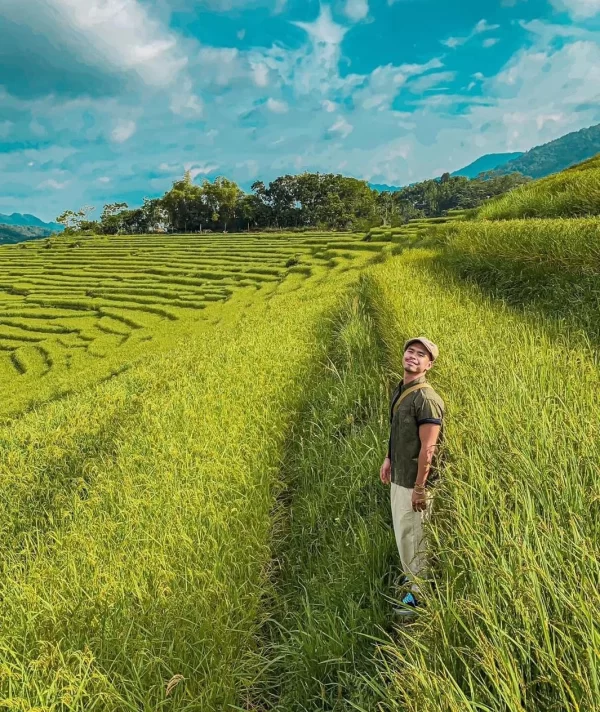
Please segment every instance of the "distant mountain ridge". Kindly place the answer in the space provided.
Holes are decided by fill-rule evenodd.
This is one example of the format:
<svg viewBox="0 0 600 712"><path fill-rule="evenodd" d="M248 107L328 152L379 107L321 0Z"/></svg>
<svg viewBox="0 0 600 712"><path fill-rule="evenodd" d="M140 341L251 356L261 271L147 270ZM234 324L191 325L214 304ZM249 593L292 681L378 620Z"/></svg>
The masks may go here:
<svg viewBox="0 0 600 712"><path fill-rule="evenodd" d="M527 176L534 178L541 178L561 171L576 164L593 157L600 152L600 123L565 135L548 143L532 148L521 156L498 167L493 172L497 174L505 174L518 171Z"/></svg>
<svg viewBox="0 0 600 712"><path fill-rule="evenodd" d="M472 179L483 172L491 171L505 164L522 156L524 152L514 152L512 153L506 153L486 154L480 157L470 164L458 170L451 173L451 176L463 176Z"/></svg>
<svg viewBox="0 0 600 712"><path fill-rule="evenodd" d="M517 172L535 179L545 177L591 158L600 152L600 123L565 135L548 143L537 146L525 152L486 154L468 165L450 174L454 177L461 176L473 179L483 172L489 172L496 176ZM387 191L400 191L402 187L368 183L370 187L378 192Z"/></svg>
<svg viewBox="0 0 600 712"><path fill-rule="evenodd" d="M12 213L11 215L0 214L0 224L10 226L43 228L52 231L60 231L64 230L64 226L58 223L54 222L45 223L40 219L33 215L29 214Z"/></svg>

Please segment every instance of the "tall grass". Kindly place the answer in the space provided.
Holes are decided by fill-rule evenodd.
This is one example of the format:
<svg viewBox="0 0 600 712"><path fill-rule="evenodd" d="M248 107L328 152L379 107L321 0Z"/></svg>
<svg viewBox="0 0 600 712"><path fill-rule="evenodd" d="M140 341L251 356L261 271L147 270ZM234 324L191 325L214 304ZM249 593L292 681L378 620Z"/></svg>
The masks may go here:
<svg viewBox="0 0 600 712"><path fill-rule="evenodd" d="M379 690L382 710L414 710L419 712L580 710L584 712L600 709L600 560L597 553L600 542L600 426L597 415L600 380L595 353L574 333L538 316L533 320L483 296L479 290L458 282L441 263L432 261L432 253L414 250L377 268L374 273L396 315L387 325L389 347L399 364L402 340L413 333L425 333L440 346L440 359L435 368L437 385L448 406L445 468L430 534L433 547L435 587L429 589L424 613L387 648L388 662Z"/></svg>
<svg viewBox="0 0 600 712"><path fill-rule="evenodd" d="M251 700L260 709L296 712L303 710L351 710L354 704L370 705L375 702L364 678L375 671L375 645L372 639L389 620L390 607L388 600L390 573L399 570L389 519L388 491L376 479L387 435L387 387L385 354L372 313L371 281L363 280L359 288L346 297L323 333L321 351L303 391L302 404L288 438L282 469L282 491L273 538L274 586L261 651L266 671L256 683Z"/></svg>
<svg viewBox="0 0 600 712"><path fill-rule="evenodd" d="M305 372L317 349L316 323L337 297L335 287L270 299L224 319L223 323L167 352L148 358L126 373L98 387L48 405L0 429L1 556L0 597L2 601L0 705L13 708L82 711L178 709L219 712L241 702L242 692L256 675L251 654L260 620L270 558L270 516L285 434L299 396ZM351 279L348 275L335 282L340 289Z"/></svg>
<svg viewBox="0 0 600 712"><path fill-rule="evenodd" d="M569 324L580 331L593 343L600 344L600 320L597 315L600 305L600 221L597 217L584 219L528 220L491 223L466 223L446 229L430 241L443 248L441 260L456 274L467 281L476 283L489 294L525 311L532 316L543 314L557 324Z"/></svg>
<svg viewBox="0 0 600 712"><path fill-rule="evenodd" d="M534 265L558 272L569 272L577 275L600 274L600 218L583 218L582 219L516 220L506 223L489 223L467 222L455 224L438 232L438 242L458 258L468 260L474 258L481 260L497 259L519 263L525 266Z"/></svg>
<svg viewBox="0 0 600 712"><path fill-rule="evenodd" d="M521 218L547 218L592 216L600 214L600 156L565 171L519 187L483 205L476 214L479 220L501 220Z"/></svg>

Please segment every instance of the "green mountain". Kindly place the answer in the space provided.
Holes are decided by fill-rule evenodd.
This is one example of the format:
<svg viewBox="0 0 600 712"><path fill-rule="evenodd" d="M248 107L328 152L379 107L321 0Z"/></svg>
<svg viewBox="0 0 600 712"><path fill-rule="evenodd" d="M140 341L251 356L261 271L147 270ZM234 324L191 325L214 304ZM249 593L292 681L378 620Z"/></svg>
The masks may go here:
<svg viewBox="0 0 600 712"><path fill-rule="evenodd" d="M521 156L504 164L493 171L496 175L514 172L520 172L533 178L541 178L561 171L567 168L590 158L600 153L600 124L567 134L553 141L534 148L526 152Z"/></svg>
<svg viewBox="0 0 600 712"><path fill-rule="evenodd" d="M45 238L53 232L51 229L44 227L36 227L4 224L0 223L0 245L5 244L14 244L28 240Z"/></svg>
<svg viewBox="0 0 600 712"><path fill-rule="evenodd" d="M9 215L0 214L0 224L12 226L27 227L44 228L53 231L60 231L64 230L64 226L58 223L52 222L46 223L34 215L28 214L13 213Z"/></svg>
<svg viewBox="0 0 600 712"><path fill-rule="evenodd" d="M472 179L483 172L491 171L500 167L510 161L517 159L523 155L522 151L521 152L505 153L487 154L477 159L473 162L465 167L451 173L451 176L464 176Z"/></svg>

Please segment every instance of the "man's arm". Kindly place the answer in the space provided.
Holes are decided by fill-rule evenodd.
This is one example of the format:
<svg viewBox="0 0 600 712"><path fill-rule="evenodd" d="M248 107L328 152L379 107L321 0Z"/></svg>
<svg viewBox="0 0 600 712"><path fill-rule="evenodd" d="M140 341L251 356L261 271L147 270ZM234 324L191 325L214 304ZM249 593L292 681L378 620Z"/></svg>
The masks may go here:
<svg viewBox="0 0 600 712"><path fill-rule="evenodd" d="M419 434L421 445L418 457L418 468L416 481L412 497L412 510L418 512L426 510L427 500L425 489L425 484L427 480L436 448L441 426L437 424L426 423L419 426Z"/></svg>
<svg viewBox="0 0 600 712"><path fill-rule="evenodd" d="M428 477L432 462L436 449L437 442L441 428L439 424L428 424L419 425L419 436L421 444L418 460L418 466L417 475L415 487L424 487Z"/></svg>

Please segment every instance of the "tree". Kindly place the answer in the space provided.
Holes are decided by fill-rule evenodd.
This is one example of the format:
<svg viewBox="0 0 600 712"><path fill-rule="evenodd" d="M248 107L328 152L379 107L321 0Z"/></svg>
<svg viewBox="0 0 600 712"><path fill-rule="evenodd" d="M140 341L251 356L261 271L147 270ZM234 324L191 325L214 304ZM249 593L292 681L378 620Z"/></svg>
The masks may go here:
<svg viewBox="0 0 600 712"><path fill-rule="evenodd" d="M183 178L174 182L172 188L163 196L161 203L167 213L169 222L175 231L199 231L203 218L203 189L193 183L189 169L185 173Z"/></svg>
<svg viewBox="0 0 600 712"><path fill-rule="evenodd" d="M206 178L202 186L203 202L210 208L214 222L221 223L224 227L224 231L227 231L227 225L230 221L234 220L240 210L243 193L237 184L224 177L217 177L212 184Z"/></svg>
<svg viewBox="0 0 600 712"><path fill-rule="evenodd" d="M86 205L76 212L69 210L66 211L56 218L56 222L65 225L65 234L73 234L81 231L81 225L88 222L88 215L96 209L92 206Z"/></svg>
<svg viewBox="0 0 600 712"><path fill-rule="evenodd" d="M117 202L113 203L105 204L101 217L101 230L103 234L117 234L123 229L122 220L122 214L128 207L127 203L123 202Z"/></svg>

